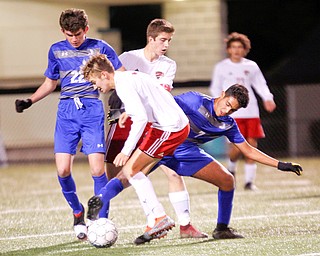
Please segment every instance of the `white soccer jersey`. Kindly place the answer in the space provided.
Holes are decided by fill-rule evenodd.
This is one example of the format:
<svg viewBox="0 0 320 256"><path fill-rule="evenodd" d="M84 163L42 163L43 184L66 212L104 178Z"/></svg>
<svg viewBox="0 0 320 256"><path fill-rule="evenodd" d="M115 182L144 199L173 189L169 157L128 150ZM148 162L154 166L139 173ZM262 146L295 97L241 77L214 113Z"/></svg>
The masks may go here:
<svg viewBox="0 0 320 256"><path fill-rule="evenodd" d="M144 54L144 48L140 49L134 50L122 53L119 58L126 70L133 70L142 72L150 75L157 78L160 85L162 85L166 90L171 91L173 87L173 81L175 76L176 70L176 62L169 58L163 55L156 60L151 62L147 60Z"/></svg>
<svg viewBox="0 0 320 256"><path fill-rule="evenodd" d="M133 122L129 135L121 152L130 156L143 132L147 122L151 122L152 126L160 130L174 132L182 130L188 123L188 119L171 94L160 86L154 78L147 74L135 71L115 71L115 88L119 97L125 106L126 112L130 117Z"/></svg>
<svg viewBox="0 0 320 256"><path fill-rule="evenodd" d="M246 108L242 108L232 114L232 117L237 118L255 118L259 117L259 109L256 97L252 88L254 88L255 92L261 97L263 101L269 100L273 100L273 96L268 87L265 79L259 67L255 62L245 58L242 58L241 62L237 63L232 62L229 58L227 58L217 63L213 71L210 88L211 93L213 97L219 97L223 91L224 91L229 87L234 84L240 84L244 86L248 89L249 93L249 103Z"/></svg>

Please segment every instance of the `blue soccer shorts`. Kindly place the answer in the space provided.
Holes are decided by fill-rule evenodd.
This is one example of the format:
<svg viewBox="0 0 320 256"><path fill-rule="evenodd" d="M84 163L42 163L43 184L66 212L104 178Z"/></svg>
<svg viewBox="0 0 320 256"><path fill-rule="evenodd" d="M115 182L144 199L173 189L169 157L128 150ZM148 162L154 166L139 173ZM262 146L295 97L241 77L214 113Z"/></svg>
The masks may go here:
<svg viewBox="0 0 320 256"><path fill-rule="evenodd" d="M80 108L79 103L75 104L75 100L71 99L63 99L59 101L54 138L54 153L68 153L73 155L76 154L78 143L82 140L82 146L80 151L87 155L93 153L105 153L106 148L105 145L105 135L104 130L105 116L103 104L100 99L80 98L82 105Z"/></svg>
<svg viewBox="0 0 320 256"><path fill-rule="evenodd" d="M199 148L197 144L189 141L185 141L176 149L173 156L166 156L159 161L152 169L151 171L155 170L155 169L161 165L164 165L175 171L175 172L181 176L191 176L196 173L207 165L215 160L210 154L206 153L203 149Z"/></svg>

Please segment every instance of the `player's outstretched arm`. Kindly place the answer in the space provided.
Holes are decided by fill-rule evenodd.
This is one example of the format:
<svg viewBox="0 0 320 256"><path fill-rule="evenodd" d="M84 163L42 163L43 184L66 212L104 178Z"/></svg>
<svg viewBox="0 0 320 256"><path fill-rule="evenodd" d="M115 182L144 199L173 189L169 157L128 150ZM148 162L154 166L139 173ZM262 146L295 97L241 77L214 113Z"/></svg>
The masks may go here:
<svg viewBox="0 0 320 256"><path fill-rule="evenodd" d="M297 174L299 176L301 175L303 170L301 166L300 165L296 163L284 162L279 161L276 159L251 146L247 141L243 141L245 142L235 144L238 148L243 154L245 156L257 162L274 167L277 167L279 170L289 172L293 172Z"/></svg>
<svg viewBox="0 0 320 256"><path fill-rule="evenodd" d="M30 98L26 99L17 99L15 102L16 111L19 113L20 113L24 112L22 111L28 108L34 103L35 103L48 95L52 92L54 91L57 86L58 83L57 80L53 80L48 78L46 78L44 82L36 91Z"/></svg>

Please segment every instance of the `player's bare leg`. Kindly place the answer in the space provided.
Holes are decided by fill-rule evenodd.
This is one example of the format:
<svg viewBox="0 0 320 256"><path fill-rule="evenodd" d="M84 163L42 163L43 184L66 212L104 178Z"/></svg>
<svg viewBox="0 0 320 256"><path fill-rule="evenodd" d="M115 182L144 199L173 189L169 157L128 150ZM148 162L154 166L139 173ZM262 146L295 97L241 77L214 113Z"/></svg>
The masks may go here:
<svg viewBox="0 0 320 256"><path fill-rule="evenodd" d="M227 169L228 169L231 174L235 177L237 166L237 162L241 156L241 153L237 147L230 143L229 146L229 160Z"/></svg>
<svg viewBox="0 0 320 256"><path fill-rule="evenodd" d="M109 163L106 163L106 168L107 176L109 180L115 177L117 177L117 176L120 172L122 168L123 167L117 167L113 164Z"/></svg>
<svg viewBox="0 0 320 256"><path fill-rule="evenodd" d="M243 236L236 233L233 229L229 227L229 224L231 217L233 200L235 184L233 175L222 165L218 161L213 161L192 176L196 178L205 181L218 187L219 188L218 195L218 214L217 225L212 234L213 238L218 239L226 239L243 238Z"/></svg>
<svg viewBox="0 0 320 256"><path fill-rule="evenodd" d="M186 188L185 184L184 179L175 172L166 166L162 165L160 168L166 175L168 179L169 187L169 197L170 201L173 206L175 211L178 218L178 221L180 225L180 238L207 238L208 235L200 231L196 228L190 223L190 203L189 194Z"/></svg>
<svg viewBox="0 0 320 256"><path fill-rule="evenodd" d="M250 159L246 158L245 159L245 164L244 168L245 174L245 189L248 190L254 191L258 189L257 188L254 183L255 181L257 167L256 162ZM248 143L252 146L256 148L257 148L258 144L257 139L253 138L247 138Z"/></svg>

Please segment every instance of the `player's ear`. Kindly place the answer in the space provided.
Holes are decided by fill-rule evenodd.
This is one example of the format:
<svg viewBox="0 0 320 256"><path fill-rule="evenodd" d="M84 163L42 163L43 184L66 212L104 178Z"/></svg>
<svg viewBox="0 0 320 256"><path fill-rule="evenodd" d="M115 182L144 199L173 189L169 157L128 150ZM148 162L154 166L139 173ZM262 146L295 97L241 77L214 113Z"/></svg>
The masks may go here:
<svg viewBox="0 0 320 256"><path fill-rule="evenodd" d="M101 71L101 75L100 73L101 78L108 78L108 74L107 71Z"/></svg>
<svg viewBox="0 0 320 256"><path fill-rule="evenodd" d="M84 31L86 33L87 33L89 29L89 25L87 25Z"/></svg>
<svg viewBox="0 0 320 256"><path fill-rule="evenodd" d="M110 80L110 73L108 73L108 72L103 70L103 72L102 70L100 75L101 77L102 78Z"/></svg>
<svg viewBox="0 0 320 256"><path fill-rule="evenodd" d="M148 36L148 40L147 38L148 43L154 40L152 37L153 36Z"/></svg>
<svg viewBox="0 0 320 256"><path fill-rule="evenodd" d="M225 91L222 91L220 98L224 98L225 96Z"/></svg>

